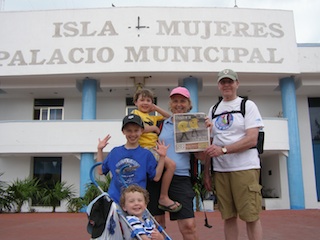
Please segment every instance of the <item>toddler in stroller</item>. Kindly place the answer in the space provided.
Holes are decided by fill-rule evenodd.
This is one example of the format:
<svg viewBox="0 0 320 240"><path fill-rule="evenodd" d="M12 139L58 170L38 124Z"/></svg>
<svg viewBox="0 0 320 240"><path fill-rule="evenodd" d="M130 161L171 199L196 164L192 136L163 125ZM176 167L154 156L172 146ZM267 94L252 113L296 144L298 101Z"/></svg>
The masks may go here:
<svg viewBox="0 0 320 240"><path fill-rule="evenodd" d="M138 239L140 240L149 239L152 234L153 239L159 239L172 240L150 213L146 207L148 202L148 192L144 189L136 185L130 185L124 189L120 200L120 204L123 209L110 198L109 195L102 190L95 180L94 175L94 168L102 163L97 163L90 169L90 177L93 184L103 193L95 198L88 206L86 211L89 219L87 229L92 238L90 239L101 240L119 240L123 239L125 240ZM133 204L133 202L140 202L137 204Z"/></svg>
<svg viewBox="0 0 320 240"><path fill-rule="evenodd" d="M124 210L127 215L125 217L127 221L130 225L133 231L131 235L135 236L139 235L141 239L145 240L152 239L159 239L164 240L165 236L160 233L152 219L149 218L146 212L148 201L149 203L149 194L147 190L137 185L130 185L122 191L122 194L120 199L120 203L122 210Z"/></svg>

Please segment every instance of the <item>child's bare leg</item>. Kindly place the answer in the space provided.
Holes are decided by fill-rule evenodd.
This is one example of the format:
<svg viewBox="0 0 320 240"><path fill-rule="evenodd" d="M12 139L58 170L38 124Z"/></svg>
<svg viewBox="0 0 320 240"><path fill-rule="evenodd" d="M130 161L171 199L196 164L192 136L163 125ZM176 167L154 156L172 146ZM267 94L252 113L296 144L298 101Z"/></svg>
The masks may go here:
<svg viewBox="0 0 320 240"><path fill-rule="evenodd" d="M168 195L169 188L174 174L175 168L176 170L176 165L174 161L167 157L165 159L165 169L164 173L162 177L161 189L160 193L159 204L163 206L170 206L170 209L173 210L178 207L179 207L180 203L176 202L174 205L175 201L171 200Z"/></svg>

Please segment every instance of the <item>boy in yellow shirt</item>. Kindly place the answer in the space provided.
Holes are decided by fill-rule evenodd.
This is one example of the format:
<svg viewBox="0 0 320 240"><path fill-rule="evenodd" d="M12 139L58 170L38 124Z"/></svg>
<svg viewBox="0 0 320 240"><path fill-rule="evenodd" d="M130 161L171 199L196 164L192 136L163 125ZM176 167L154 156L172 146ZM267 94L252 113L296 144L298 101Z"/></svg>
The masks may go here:
<svg viewBox="0 0 320 240"><path fill-rule="evenodd" d="M139 144L143 147L149 149L155 156L157 160L159 158L156 153L153 149L156 145L158 138L159 133L160 135L160 129L156 124L171 116L166 111L154 104L154 95L152 91L148 89L139 89L135 94L133 100L138 109L132 111L133 114L140 116L144 123L144 131L139 140ZM176 166L175 162L166 156L164 165L165 169L162 179L160 196L158 202L159 203L158 208L165 211L174 212L178 212L183 206L179 203L170 199L168 195L168 192L171 182ZM155 116L150 115L150 113L156 111L161 115Z"/></svg>

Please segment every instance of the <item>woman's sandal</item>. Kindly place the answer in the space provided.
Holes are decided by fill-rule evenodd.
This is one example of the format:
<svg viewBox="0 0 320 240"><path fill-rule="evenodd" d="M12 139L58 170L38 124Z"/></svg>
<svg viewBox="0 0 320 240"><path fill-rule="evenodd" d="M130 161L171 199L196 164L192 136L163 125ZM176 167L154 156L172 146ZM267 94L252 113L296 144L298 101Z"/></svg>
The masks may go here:
<svg viewBox="0 0 320 240"><path fill-rule="evenodd" d="M164 211L172 212L174 213L180 211L182 207L182 204L179 204L179 206L175 200L174 203L168 206L165 206L160 204L159 203L158 208ZM171 208L174 206L176 206L175 208Z"/></svg>

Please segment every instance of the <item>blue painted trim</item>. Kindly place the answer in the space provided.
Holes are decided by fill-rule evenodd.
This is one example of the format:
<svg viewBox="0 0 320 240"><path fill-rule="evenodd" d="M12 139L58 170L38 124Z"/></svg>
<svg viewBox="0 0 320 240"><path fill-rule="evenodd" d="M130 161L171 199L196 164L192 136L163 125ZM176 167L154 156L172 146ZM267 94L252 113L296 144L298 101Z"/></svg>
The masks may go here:
<svg viewBox="0 0 320 240"><path fill-rule="evenodd" d="M198 79L193 77L190 77L183 79L183 85L188 89L190 93L190 97L192 102L192 110L189 112L198 112Z"/></svg>
<svg viewBox="0 0 320 240"><path fill-rule="evenodd" d="M290 147L287 164L290 204L290 209L304 209L305 207L304 191L302 171L301 154L300 140L299 131L298 118L294 79L295 78L289 77L280 79L280 86L281 90L282 100L283 113L284 117L288 119L288 123L289 145Z"/></svg>

